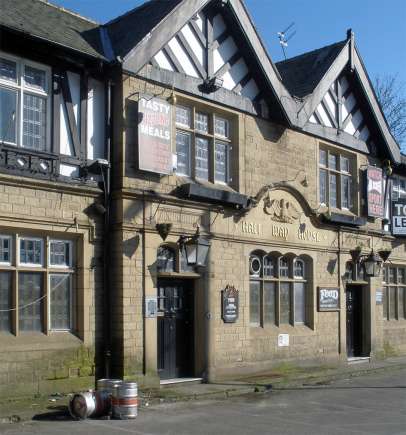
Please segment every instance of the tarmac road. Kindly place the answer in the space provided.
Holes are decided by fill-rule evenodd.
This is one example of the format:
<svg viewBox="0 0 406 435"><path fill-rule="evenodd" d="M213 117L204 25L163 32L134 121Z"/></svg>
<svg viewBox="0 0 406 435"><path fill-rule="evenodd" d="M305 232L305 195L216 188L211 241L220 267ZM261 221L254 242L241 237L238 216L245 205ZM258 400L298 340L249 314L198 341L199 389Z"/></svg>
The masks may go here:
<svg viewBox="0 0 406 435"><path fill-rule="evenodd" d="M71 421L66 418L55 419L52 415L41 414L40 420L23 423L0 425L0 433L10 435L34 434L49 435L73 434L78 435L110 435L115 434L158 435L246 435L250 434L307 435L390 435L406 434L406 368L337 381L327 385L309 386L253 394L220 401L197 401L185 403L165 404L149 409L141 410L137 419L132 421L115 421L101 420Z"/></svg>

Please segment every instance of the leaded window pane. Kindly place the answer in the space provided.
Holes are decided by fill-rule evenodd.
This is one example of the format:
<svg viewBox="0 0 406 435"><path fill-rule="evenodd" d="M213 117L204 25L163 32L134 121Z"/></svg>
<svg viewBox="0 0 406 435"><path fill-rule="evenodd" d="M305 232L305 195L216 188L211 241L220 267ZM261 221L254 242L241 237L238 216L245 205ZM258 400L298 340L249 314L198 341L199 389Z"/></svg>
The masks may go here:
<svg viewBox="0 0 406 435"><path fill-rule="evenodd" d="M196 177L204 180L208 180L208 176L209 170L208 172L209 149L209 143L208 139L203 138L199 137L196 137L195 146L195 151Z"/></svg>
<svg viewBox="0 0 406 435"><path fill-rule="evenodd" d="M29 66L25 66L24 73L24 81L25 85L31 88L46 92L46 75L45 71L40 69Z"/></svg>
<svg viewBox="0 0 406 435"><path fill-rule="evenodd" d="M294 277L297 278L304 278L305 276L305 272L304 263L302 260L298 259L297 258L294 262Z"/></svg>
<svg viewBox="0 0 406 435"><path fill-rule="evenodd" d="M327 204L327 171L322 169L321 168L319 174L320 180L319 179L320 188L319 186L320 203L325 204Z"/></svg>
<svg viewBox="0 0 406 435"><path fill-rule="evenodd" d="M161 246L158 248L157 257L157 271L160 272L174 272L175 270L175 260L176 258L174 249L171 248L167 246Z"/></svg>
<svg viewBox="0 0 406 435"><path fill-rule="evenodd" d="M396 283L396 268L392 267L390 267L389 270L389 280L388 282L392 284L392 283Z"/></svg>
<svg viewBox="0 0 406 435"><path fill-rule="evenodd" d="M42 240L34 239L20 239L20 264L25 264L42 265Z"/></svg>
<svg viewBox="0 0 406 435"><path fill-rule="evenodd" d="M71 264L71 260L70 243L65 241L56 241L52 240L54 241L50 241L50 266L60 266L69 267Z"/></svg>
<svg viewBox="0 0 406 435"><path fill-rule="evenodd" d="M337 170L338 168L338 156L334 154L330 153L329 152L328 160L328 164L329 168L332 169Z"/></svg>
<svg viewBox="0 0 406 435"><path fill-rule="evenodd" d="M51 329L62 330L67 330L71 329L71 276L67 274L50 274L50 284L51 300L50 307Z"/></svg>
<svg viewBox="0 0 406 435"><path fill-rule="evenodd" d="M392 181L392 200L398 200L399 198L399 181L397 178L393 178Z"/></svg>
<svg viewBox="0 0 406 435"><path fill-rule="evenodd" d="M215 119L215 135L228 138L229 136L229 125L228 120L216 116Z"/></svg>
<svg viewBox="0 0 406 435"><path fill-rule="evenodd" d="M287 258L285 257L283 257L279 259L279 276L282 277L288 277L289 275L289 263Z"/></svg>
<svg viewBox="0 0 406 435"><path fill-rule="evenodd" d="M349 158L347 157L341 156L341 168L340 168L342 172L346 172L349 173L350 171L350 165Z"/></svg>
<svg viewBox="0 0 406 435"><path fill-rule="evenodd" d="M229 147L227 143L216 141L215 146L215 181L219 182L228 183L228 167L229 161L228 163L229 157L228 155L229 151Z"/></svg>
<svg viewBox="0 0 406 435"><path fill-rule="evenodd" d="M177 106L176 109L176 124L185 127L190 128L191 126L191 109L183 106Z"/></svg>
<svg viewBox="0 0 406 435"><path fill-rule="evenodd" d="M207 133L208 133L209 129L208 127L209 123L209 116L206 114L198 112L196 112L195 117L195 129L200 132Z"/></svg>
<svg viewBox="0 0 406 435"><path fill-rule="evenodd" d="M395 287L389 287L389 317L391 320L397 318L396 307L396 298L397 288Z"/></svg>
<svg viewBox="0 0 406 435"><path fill-rule="evenodd" d="M28 94L25 93L23 100L23 147L24 147L40 151L46 150L46 129L47 125L46 120L46 98L40 96Z"/></svg>
<svg viewBox="0 0 406 435"><path fill-rule="evenodd" d="M263 275L266 277L274 277L275 275L274 259L271 257L267 257L266 255L263 260Z"/></svg>
<svg viewBox="0 0 406 435"><path fill-rule="evenodd" d="M327 152L325 150L321 149L319 151L319 162L320 166L322 166L326 167L327 165Z"/></svg>
<svg viewBox="0 0 406 435"><path fill-rule="evenodd" d="M351 201L351 178L348 176L342 175L341 180L341 207L343 208L347 208L347 209L351 208L350 199Z"/></svg>
<svg viewBox="0 0 406 435"><path fill-rule="evenodd" d="M11 238L7 236L3 236L1 237L0 238L0 263L3 263L10 264L11 260L11 250L10 252L11 246Z"/></svg>
<svg viewBox="0 0 406 435"><path fill-rule="evenodd" d="M281 283L280 284L280 323L283 324L289 324L291 319L291 298L290 283L287 283L283 282Z"/></svg>
<svg viewBox="0 0 406 435"><path fill-rule="evenodd" d="M264 323L276 324L276 302L275 304L276 296L276 282L265 282L264 285Z"/></svg>
<svg viewBox="0 0 406 435"><path fill-rule="evenodd" d="M11 332L11 311L9 311L12 307L12 295L11 276L11 272L0 272L0 331Z"/></svg>
<svg viewBox="0 0 406 435"><path fill-rule="evenodd" d="M1 58L0 59L0 79L16 82L17 82L17 67L16 62L7 59Z"/></svg>
<svg viewBox="0 0 406 435"><path fill-rule="evenodd" d="M401 287L400 286L398 295L399 297L399 317L403 319L405 319L406 317L406 287Z"/></svg>
<svg viewBox="0 0 406 435"><path fill-rule="evenodd" d="M256 281L251 281L250 284L250 323L253 325L259 325L260 323L260 282Z"/></svg>
<svg viewBox="0 0 406 435"><path fill-rule="evenodd" d="M301 282L298 282L294 283L294 293L295 315L295 323L304 323L305 321L305 311L306 307L305 302L305 283Z"/></svg>
<svg viewBox="0 0 406 435"><path fill-rule="evenodd" d="M190 171L190 158L191 138L191 134L178 131L176 133L176 139L177 161L177 174L182 175L190 176L191 172Z"/></svg>
<svg viewBox="0 0 406 435"><path fill-rule="evenodd" d="M7 89L0 87L0 141L3 141L15 144L16 142L16 123L17 101L17 91L13 90Z"/></svg>
<svg viewBox="0 0 406 435"><path fill-rule="evenodd" d="M20 272L18 276L18 289L19 311L19 331L35 331L40 332L42 331L43 317L43 299L41 299L43 292L43 273Z"/></svg>
<svg viewBox="0 0 406 435"><path fill-rule="evenodd" d="M330 199L329 203L331 207L337 207L337 180L338 176L336 174L330 173L329 176L329 183L330 195L329 199Z"/></svg>
<svg viewBox="0 0 406 435"><path fill-rule="evenodd" d="M397 273L397 282L400 284L404 284L405 282L405 269L401 268L398 268Z"/></svg>
<svg viewBox="0 0 406 435"><path fill-rule="evenodd" d="M388 301L389 297L388 293L389 291L388 287L384 287L383 292L383 318L384 320L388 320Z"/></svg>

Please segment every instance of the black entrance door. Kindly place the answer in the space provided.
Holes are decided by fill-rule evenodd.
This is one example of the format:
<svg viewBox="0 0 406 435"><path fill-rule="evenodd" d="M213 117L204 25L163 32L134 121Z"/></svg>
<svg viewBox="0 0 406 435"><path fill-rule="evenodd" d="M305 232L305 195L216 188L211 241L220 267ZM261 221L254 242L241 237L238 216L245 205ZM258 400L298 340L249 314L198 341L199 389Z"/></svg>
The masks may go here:
<svg viewBox="0 0 406 435"><path fill-rule="evenodd" d="M193 310L193 296L192 285L186 281L158 280L158 307L159 311L158 320L158 369L161 379L167 379L184 377L193 376L193 349L194 345Z"/></svg>
<svg viewBox="0 0 406 435"><path fill-rule="evenodd" d="M348 357L355 357L362 356L362 286L348 285L346 289L346 305L347 351Z"/></svg>

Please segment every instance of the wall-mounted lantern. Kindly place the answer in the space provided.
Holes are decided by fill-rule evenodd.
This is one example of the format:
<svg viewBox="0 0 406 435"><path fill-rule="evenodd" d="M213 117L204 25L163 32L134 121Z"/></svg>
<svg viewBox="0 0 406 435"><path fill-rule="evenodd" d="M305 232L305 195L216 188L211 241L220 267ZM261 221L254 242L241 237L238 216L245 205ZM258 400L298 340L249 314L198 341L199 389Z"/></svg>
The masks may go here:
<svg viewBox="0 0 406 435"><path fill-rule="evenodd" d="M208 253L210 247L210 243L206 238L201 237L200 232L199 226L198 226L194 235L190 237L188 236L181 236L178 242L181 248L185 250L186 258L188 266L189 265L205 267L206 265Z"/></svg>
<svg viewBox="0 0 406 435"><path fill-rule="evenodd" d="M372 249L369 255L361 255L361 250L358 246L356 249L349 251L352 258L354 265L363 265L365 270L365 274L370 277L379 277L382 269L383 264L387 261L391 253L391 250L382 250L377 253Z"/></svg>

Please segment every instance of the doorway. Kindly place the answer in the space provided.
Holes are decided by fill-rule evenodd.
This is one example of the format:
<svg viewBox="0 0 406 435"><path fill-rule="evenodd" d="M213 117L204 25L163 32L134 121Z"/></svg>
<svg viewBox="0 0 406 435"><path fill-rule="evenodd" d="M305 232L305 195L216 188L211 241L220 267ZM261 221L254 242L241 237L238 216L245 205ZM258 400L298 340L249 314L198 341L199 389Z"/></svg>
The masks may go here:
<svg viewBox="0 0 406 435"><path fill-rule="evenodd" d="M194 302L193 281L189 280L170 280L158 279L158 332L157 336L158 340L158 372L161 379L169 379L189 377L194 376Z"/></svg>
<svg viewBox="0 0 406 435"><path fill-rule="evenodd" d="M346 331L347 355L349 358L354 357L363 357L363 335L363 287L360 285L347 285L346 290Z"/></svg>

